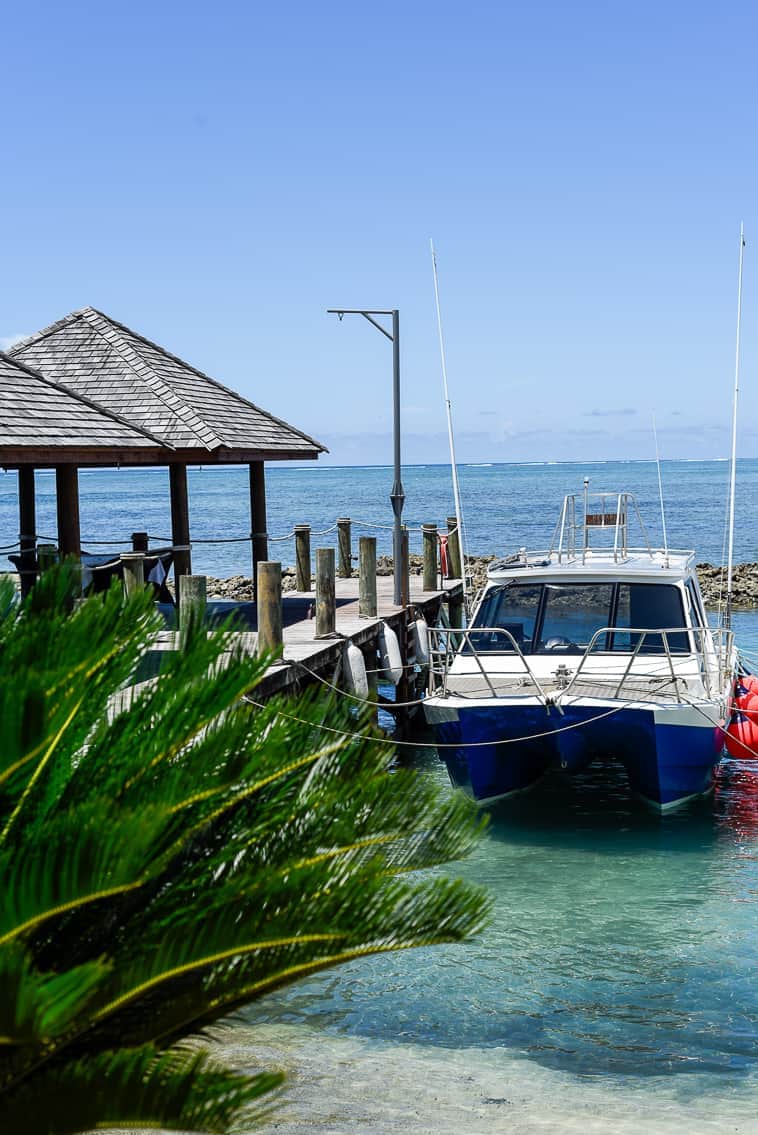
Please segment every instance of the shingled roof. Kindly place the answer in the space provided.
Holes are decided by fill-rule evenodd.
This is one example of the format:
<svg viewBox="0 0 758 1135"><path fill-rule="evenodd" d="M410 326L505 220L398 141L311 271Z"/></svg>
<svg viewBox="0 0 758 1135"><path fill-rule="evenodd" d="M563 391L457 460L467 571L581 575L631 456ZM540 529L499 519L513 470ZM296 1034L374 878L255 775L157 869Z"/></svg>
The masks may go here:
<svg viewBox="0 0 758 1135"><path fill-rule="evenodd" d="M0 454L5 463L28 459L29 451L46 452L52 461L64 454L67 461L78 459L83 462L105 460L110 464L132 459L160 461L165 459L169 447L147 431L135 427L114 414L93 405L89 400L63 388L19 361L0 352Z"/></svg>
<svg viewBox="0 0 758 1135"><path fill-rule="evenodd" d="M238 461L315 458L326 449L319 442L265 411L146 338L89 306L73 313L14 346L9 354L72 392L130 423L135 429L149 432L176 452L191 451L193 461Z"/></svg>

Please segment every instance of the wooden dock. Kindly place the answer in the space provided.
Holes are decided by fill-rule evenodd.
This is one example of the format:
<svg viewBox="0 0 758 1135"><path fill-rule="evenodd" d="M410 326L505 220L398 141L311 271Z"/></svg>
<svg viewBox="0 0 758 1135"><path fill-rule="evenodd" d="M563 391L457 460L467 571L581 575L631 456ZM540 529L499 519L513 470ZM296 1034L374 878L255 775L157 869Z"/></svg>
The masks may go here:
<svg viewBox="0 0 758 1135"><path fill-rule="evenodd" d="M377 617L367 617L359 615L359 581L357 577L335 579L336 617L334 634L323 637L316 637L315 592L287 591L282 598L283 647L281 658L270 667L256 691L256 697L265 700L275 694L294 693L320 678L332 683L338 674L345 642L349 641L361 648L368 661L376 657L381 623L386 623L398 634L403 664L408 662L408 624L420 615L432 626L438 622L442 605L461 607L462 585L460 580L446 580L438 590L423 591L421 576L410 576L410 603L406 608L394 604L394 580L392 576L377 576ZM257 611L255 602L237 602L210 598L207 607L207 620L212 625L218 625L231 616L239 628L232 632L235 646L252 653L257 650ZM164 652L178 649L178 632L168 629L159 635L148 655L140 675L142 681L158 674Z"/></svg>

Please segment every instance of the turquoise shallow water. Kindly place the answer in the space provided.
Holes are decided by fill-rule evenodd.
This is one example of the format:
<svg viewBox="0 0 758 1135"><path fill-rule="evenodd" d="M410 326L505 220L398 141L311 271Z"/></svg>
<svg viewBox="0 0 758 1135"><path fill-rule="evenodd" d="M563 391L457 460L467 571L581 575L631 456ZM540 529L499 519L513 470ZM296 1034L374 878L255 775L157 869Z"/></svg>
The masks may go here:
<svg viewBox="0 0 758 1135"><path fill-rule="evenodd" d="M356 1061L376 1052L406 1053L409 1070L403 1097L434 1062L433 1053L445 1053L461 1082L481 1068L502 1079L503 1094L536 1075L560 1075L562 1088L576 1105L592 1082L604 1108L621 1093L633 1112L635 1097L673 1108L672 1130L705 1130L706 1114L715 1131L758 1131L758 981L755 974L758 925L758 764L727 760L720 766L713 796L665 817L655 816L629 797L622 768L597 765L579 777L550 776L531 793L493 812L489 833L473 855L455 869L462 876L486 885L496 902L492 923L475 943L368 959L306 981L244 1012L249 1025L306 1030L312 1044L352 1040ZM758 614L740 613L734 618L738 640L745 649L758 654ZM446 785L446 776L433 750L423 748L414 757L420 772ZM527 1116L542 1123L539 1099L529 1101ZM389 1087L387 1108L400 1106L398 1088Z"/></svg>

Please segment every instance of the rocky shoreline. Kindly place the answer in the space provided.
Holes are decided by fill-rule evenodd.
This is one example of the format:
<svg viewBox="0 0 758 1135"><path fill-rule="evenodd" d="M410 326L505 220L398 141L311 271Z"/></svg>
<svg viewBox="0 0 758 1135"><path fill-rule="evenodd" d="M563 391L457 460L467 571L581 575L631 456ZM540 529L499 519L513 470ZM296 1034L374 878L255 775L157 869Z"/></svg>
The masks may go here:
<svg viewBox="0 0 758 1135"><path fill-rule="evenodd" d="M733 603L734 607L753 608L758 604L758 563L743 563L735 566L733 574ZM252 579L238 574L227 579L207 577L208 598L241 601L251 601L253 597ZM704 601L708 607L716 606L723 595L723 568L706 563L697 564L697 570ZM497 557L493 556L469 556L467 560L474 590L478 590L485 583L488 565ZM282 588L284 593L295 590L295 567L282 567ZM392 556L380 556L377 561L377 574L383 576L392 575ZM409 558L411 575L421 575L423 568L423 560L421 556L412 554Z"/></svg>

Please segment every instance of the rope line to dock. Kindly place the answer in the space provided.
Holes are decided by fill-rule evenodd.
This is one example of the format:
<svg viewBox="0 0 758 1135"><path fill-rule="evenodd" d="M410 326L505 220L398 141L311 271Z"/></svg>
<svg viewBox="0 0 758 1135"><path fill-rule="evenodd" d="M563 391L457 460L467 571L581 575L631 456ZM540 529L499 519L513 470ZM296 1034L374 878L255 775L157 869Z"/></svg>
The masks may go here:
<svg viewBox="0 0 758 1135"><path fill-rule="evenodd" d="M374 708L404 708L422 705L424 698L418 698L411 701L391 701L387 699L383 701L377 701L351 693L324 678L302 662L298 661L290 664L301 668L312 677L325 686L331 689L343 697Z"/></svg>
<svg viewBox="0 0 758 1135"><path fill-rule="evenodd" d="M437 743L432 741L406 741L389 738L372 737L371 740L396 747L415 748L430 748L440 750L465 748L470 749L489 747L493 745L506 745L541 739L584 727L612 716L633 705L637 702L633 699L587 719L559 727L518 737L484 742ZM280 711L282 716L301 724L309 725L330 733L353 739L365 739L365 735L351 732L304 719L296 715ZM243 696L243 700L259 708L264 708L264 703L258 701L248 694Z"/></svg>

